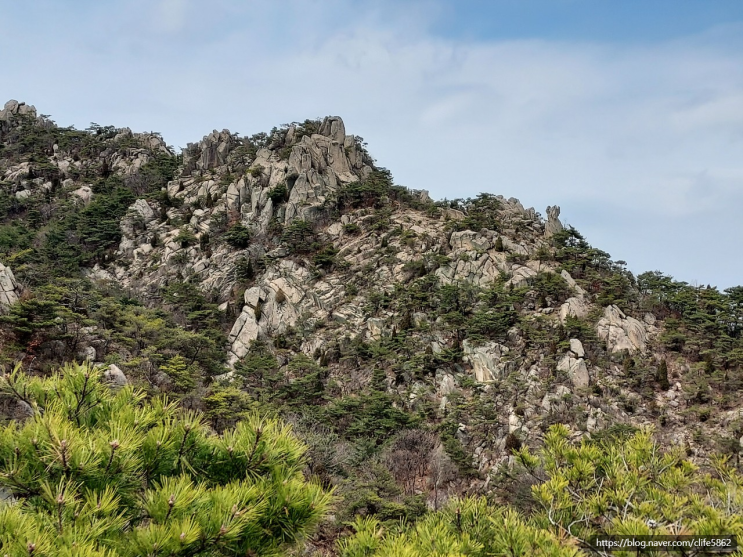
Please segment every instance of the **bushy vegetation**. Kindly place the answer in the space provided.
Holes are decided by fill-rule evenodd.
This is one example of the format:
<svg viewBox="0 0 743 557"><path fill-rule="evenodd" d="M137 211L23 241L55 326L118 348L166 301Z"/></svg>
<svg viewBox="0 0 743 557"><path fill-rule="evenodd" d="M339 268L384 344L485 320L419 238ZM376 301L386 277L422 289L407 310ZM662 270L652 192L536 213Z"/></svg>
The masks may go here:
<svg viewBox="0 0 743 557"><path fill-rule="evenodd" d="M239 249L246 248L250 243L250 232L245 226L240 223L237 223L230 227L222 237L223 240L231 246Z"/></svg>
<svg viewBox="0 0 743 557"><path fill-rule="evenodd" d="M622 262L595 248L572 226L547 239L539 223L490 194L433 204L424 194L395 185L388 170L377 168L356 182L341 184L316 213L284 222L293 176L267 192L276 210L265 231L244 227L238 207L219 207L229 186L241 178L267 186L268 171L254 162L258 149L269 148L286 160L301 137L318 132L319 120L294 125L294 140L288 141L288 127L240 139L234 133L227 167L195 171L195 150L186 154L195 184L209 183L209 193L187 203L164 186L180 172L178 157L150 150L134 136L109 127L60 130L48 122L20 121L10 127L1 122L3 158L30 163L28 174L0 184L0 261L11 266L21 285L21 298L0 317L0 364L10 368L18 359L33 378L13 373L0 405L4 409L21 395L27 405L43 390L40 408L52 418L59 412L53 396L68 403L63 439L92 441L91 450L77 455L100 486L104 456L126 455L87 431L96 427L75 418L79 397L120 397L99 386L83 396L75 390L80 372L99 382L99 369L69 367L56 376L60 362L89 360L118 366L143 394L127 386L127 404L142 416L155 407L174 428L198 414L193 447L197 454L153 483L133 487L117 476L111 485L131 500L107 517L125 526L96 542L124 555L124 541L145 555L135 532L162 526L161 554L180 554L171 530L146 515L147 494L189 475L191 484L177 489L193 497L194 531L208 532L213 490L222 489L200 450L259 424L258 414L289 422L306 447L305 457L291 460L291 466L338 495L333 522L324 524L316 543L326 549L352 525L356 533L336 549L346 555L572 555L585 549L586 535L644 530L642 524L679 525L694 533L716 525L737 532L741 525L720 509L723 494L739 514L740 480L733 468L739 457L743 422L731 416L743 387L743 290L692 286L657 272L633 276ZM83 278L94 264L119 274L130 259L117 259L121 219L135 199L146 199L159 215L153 223L132 212L126 221L143 245L134 255L147 261L147 287L121 291L108 283ZM611 353L595 327L607 305L615 305L653 331L648 352ZM252 285L277 291L249 309L262 328L235 368L226 366L227 334L243 307L243 292ZM665 454L630 423L660 424L682 419L695 445ZM57 504L41 492L17 496L33 502L22 510L44 518L25 519L22 526L60 532ZM265 285L263 272L284 278L287 262L324 288L301 285L320 311L295 305L296 289ZM63 493L63 542L76 513L89 518L87 485L76 479ZM212 249L221 251L209 264L235 265L208 293L200 275L188 275L191 255L211 257ZM590 386L576 388L560 362L575 355L573 339L581 340ZM486 281L461 279L483 265L525 265L519 277L503 272ZM112 170L104 160L146 152L149 161L133 173ZM683 458L715 449L733 457L698 470ZM576 295L592 304L584 317L558 316L562 302ZM78 159L64 173L48 160L55 146ZM458 231L459 238L478 238L465 253L443 237ZM279 545L239 547L240 554L272 554ZM559 423L577 425L584 442L573 443ZM214 538L214 551L237 553L226 537ZM147 439L148 426L124 421L122 427ZM207 233L191 218L213 210ZM48 486L53 498L66 476L63 468ZM83 182L92 186L91 200L71 192ZM720 436L705 436L699 424L713 422ZM362 331L347 324L363 314L368 326ZM172 234L180 251L166 260ZM477 366L488 376L483 384L474 379ZM137 285L139 261L127 280ZM429 234L431 225L442 227L440 239ZM49 380L64 386L50 395ZM166 393L175 402L168 406L158 398ZM0 449L12 467L9 445ZM40 470L36 464L17 473Z"/></svg>
<svg viewBox="0 0 743 557"><path fill-rule="evenodd" d="M19 502L0 506L0 552L14 556L195 555L279 554L282 549L311 531L326 511L330 498L319 486L301 477L304 450L285 425L253 415L219 436L211 434L199 416L160 399L147 400L144 393L127 386L115 392L103 383L102 370L85 366L67 366L47 379L31 378L17 370L0 380L0 391L32 407L35 416L22 423L12 422L0 431L0 485Z"/></svg>
<svg viewBox="0 0 743 557"><path fill-rule="evenodd" d="M723 459L711 460L712 473L702 473L677 451L663 452L652 440L650 432L642 431L629 436L576 444L569 441L569 430L560 424L548 430L543 447L535 455L525 448L516 453L525 474L536 479L530 491L537 504L536 511L527 517L512 508L489 505L483 497L450 501L446 508L428 515L411 526L383 526L376 517L359 517L353 524L354 534L338 543L343 556L461 555L571 556L591 553L590 540L598 534L633 535L675 535L679 533L705 535L739 535L743 530L743 477Z"/></svg>
<svg viewBox="0 0 743 557"><path fill-rule="evenodd" d="M502 205L494 195L485 193L481 193L475 198L471 198L464 200L443 201L442 204L454 209L461 210L465 212L464 218L450 221L450 226L455 230L470 230L478 232L482 229L499 230L500 224L499 211Z"/></svg>
<svg viewBox="0 0 743 557"><path fill-rule="evenodd" d="M120 362L135 377L152 379L165 362L176 355L182 356L189 364L196 380L223 372L225 334L221 330L221 314L190 284L171 285L163 294L174 310L172 315L161 310L147 308L119 293L100 291L89 281L78 279L64 279L55 284L39 287L30 295L12 306L7 315L0 316L0 332L5 334L6 341L0 350L2 362L12 362L18 352L34 356L36 366L45 369L53 367L55 362L78 359L83 344L96 345L99 359Z"/></svg>
<svg viewBox="0 0 743 557"><path fill-rule="evenodd" d="M119 130L94 124L85 131L58 127L48 120L35 120L31 115L16 115L10 124L0 130L0 141L4 145L2 156L9 163L29 162L29 173L22 179L38 181L31 195L19 200L12 192L14 184L0 182L0 258L13 264L14 271L20 279L31 285L43 285L58 277L78 277L81 268L108 261L121 241L120 221L133 201L139 197L159 199L163 196L161 189L174 175L181 158L159 151L149 151L148 160L136 173L124 176L114 173L106 161L115 152L127 153L131 149L143 149L141 142L130 134L113 141ZM79 166L71 166L65 172L74 179L91 183L92 199L87 204L62 186L63 174L57 166L48 162L56 144L59 151L79 162Z"/></svg>

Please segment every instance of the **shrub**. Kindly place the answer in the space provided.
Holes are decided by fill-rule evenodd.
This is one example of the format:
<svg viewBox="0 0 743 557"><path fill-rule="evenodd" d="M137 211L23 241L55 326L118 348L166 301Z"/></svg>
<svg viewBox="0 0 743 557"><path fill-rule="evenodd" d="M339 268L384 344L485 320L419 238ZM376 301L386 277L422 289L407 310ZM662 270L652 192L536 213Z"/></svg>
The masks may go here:
<svg viewBox="0 0 743 557"><path fill-rule="evenodd" d="M344 232L350 235L355 235L360 233L361 229L358 224L354 223L349 223L344 225Z"/></svg>
<svg viewBox="0 0 743 557"><path fill-rule="evenodd" d="M563 277L555 273L547 272L540 272L530 281L532 287L540 297L549 297L558 302L564 301L569 295L569 287Z"/></svg>
<svg viewBox="0 0 743 557"><path fill-rule="evenodd" d="M501 235L496 238L495 245L495 250L498 252L503 252L505 248L504 247L504 243Z"/></svg>
<svg viewBox="0 0 743 557"><path fill-rule="evenodd" d="M248 229L240 223L235 223L222 237L226 243L235 248L242 249L246 248L250 243L250 233Z"/></svg>
<svg viewBox="0 0 743 557"><path fill-rule="evenodd" d="M272 202L274 206L279 204L288 200L289 195L289 191L285 182L282 182L270 190L269 190L267 194L269 198Z"/></svg>
<svg viewBox="0 0 743 557"><path fill-rule="evenodd" d="M252 167L248 170L248 172L252 177L257 178L261 176L264 170L264 167L260 165L256 165L258 166Z"/></svg>
<svg viewBox="0 0 743 557"><path fill-rule="evenodd" d="M652 431L645 429L624 437L600 443L572 443L568 440L570 433L565 425L554 425L546 434L544 448L535 456L525 447L517 454L521 464L532 473L541 478L541 483L532 488L535 498L543 509L535 518L543 524L550 522L577 539L585 540L598 534L668 535L683 530L689 534L723 531L732 535L743 533L743 478L722 458L712 458L710 464L714 474L704 473L684 458L679 448L663 453L652 438Z"/></svg>
<svg viewBox="0 0 743 557"><path fill-rule="evenodd" d="M310 223L304 220L294 220L287 226L282 235L281 239L284 244L289 248L292 253L308 253L313 250L313 245L317 239L315 233Z"/></svg>
<svg viewBox="0 0 743 557"><path fill-rule="evenodd" d="M331 244L325 244L313 257L313 264L320 268L327 269L332 267L336 262L335 258L339 250Z"/></svg>
<svg viewBox="0 0 743 557"><path fill-rule="evenodd" d="M661 389L665 391L670 388L670 382L668 376L668 370L666 361L664 358L660 363L657 369L656 375L656 379Z"/></svg>
<svg viewBox="0 0 743 557"><path fill-rule="evenodd" d="M255 279L255 272L252 261L251 259L243 257L236 262L234 274L236 281L249 281Z"/></svg>
<svg viewBox="0 0 743 557"><path fill-rule="evenodd" d="M529 522L511 509L490 506L484 497L478 498L453 499L440 511L428 514L416 523L403 528L384 528L377 517L357 517L351 526L355 534L338 542L341 557L424 556L464 556L483 557L493 555L524 556L531 555L557 557L574 557L578 554L569 541Z"/></svg>
<svg viewBox="0 0 743 557"><path fill-rule="evenodd" d="M364 206L369 206L382 207L392 192L393 184L391 173L385 169L375 169L363 180L346 184L339 190L338 197L338 201L341 209L348 208L356 208Z"/></svg>
<svg viewBox="0 0 743 557"><path fill-rule="evenodd" d="M475 199L468 199L462 203L465 210L465 218L451 222L452 227L456 230L470 230L478 232L482 229L498 230L500 226L499 211L501 207L500 201L492 194L481 193Z"/></svg>
<svg viewBox="0 0 743 557"><path fill-rule="evenodd" d="M174 239L175 242L179 244L182 248L186 248L195 244L197 239L194 233L187 227L184 227L179 230L179 232Z"/></svg>

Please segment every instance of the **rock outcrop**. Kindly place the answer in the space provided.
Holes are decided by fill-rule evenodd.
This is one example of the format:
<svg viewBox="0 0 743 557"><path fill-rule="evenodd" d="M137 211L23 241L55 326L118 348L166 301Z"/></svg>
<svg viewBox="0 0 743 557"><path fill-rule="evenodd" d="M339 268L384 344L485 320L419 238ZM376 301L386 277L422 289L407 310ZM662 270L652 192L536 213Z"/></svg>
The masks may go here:
<svg viewBox="0 0 743 557"><path fill-rule="evenodd" d="M7 308L18 300L18 287L14 276L10 268L0 263L0 313L4 312Z"/></svg>
<svg viewBox="0 0 743 557"><path fill-rule="evenodd" d="M129 380L124 373L119 367L114 364L110 364L104 373L104 379L112 388L117 389L122 388L129 384Z"/></svg>
<svg viewBox="0 0 743 557"><path fill-rule="evenodd" d="M646 347L648 336L645 325L636 319L625 315L617 306L612 305L605 308L603 316L597 323L597 333L600 339L606 342L607 349L611 352L619 352L625 350L631 352L644 351Z"/></svg>
<svg viewBox="0 0 743 557"><path fill-rule="evenodd" d="M616 306L600 307L603 281L616 271L611 265L597 265L583 244L567 255L549 239L563 230L559 207L547 207L546 220L514 198L484 195L479 206L470 201L434 204L424 191L407 191L376 180L385 175L337 116L243 139L227 130L211 133L185 150L183 164L172 174L175 161L162 158L170 151L158 134L134 134L129 129L107 130L90 157L70 151L65 141L47 141L31 156L0 156L3 192L13 204L24 205L51 198L77 212L109 195L97 180L112 173L138 197L119 220L121 237L116 254L109 248L83 274L109 291L122 291L149 310L153 307L171 314L171 325L193 335L207 329L217 344L208 366L194 362L201 392L229 379L236 388L250 389L234 368L240 360L255 357L250 348L271 351L277 366L291 383L294 358L320 367L328 398L361 394L374 374L400 411L457 416L456 435L480 471L494 470L510 457L505 449L508 433L525 440L540 438L548 424L567 420L580 436L618 422L639 426L653 423L659 408L670 425L682 423L691 406L684 394L702 388L683 378L695 363L668 361L671 388L654 383L654 335L663 327L664 319L629 303L626 315ZM119 361L127 364L107 366L106 377L114 388L132 382L144 380L156 391L180 390L176 377L164 373L159 359L138 370L133 349L119 345L118 359L108 359L116 342L94 327L83 327L73 348L60 341L49 342L42 349L92 362ZM0 264L0 312L20 296L11 270ZM18 115L35 114L34 108L11 101L0 113L0 134L22 120ZM194 310L169 297L183 282L202 291ZM155 163L167 161L168 175L142 196L139 188ZM622 365L645 370L642 397ZM29 271L22 256L11 260L19 275ZM623 351L632 353L629 359L612 355ZM733 430L732 419L719 427ZM19 358L37 357L30 350Z"/></svg>
<svg viewBox="0 0 743 557"><path fill-rule="evenodd" d="M37 115L36 108L32 105L28 105L23 102L19 102L15 100L11 100L5 103L4 108L0 112L0 121L7 121L14 115L30 115L34 117Z"/></svg>
<svg viewBox="0 0 743 557"><path fill-rule="evenodd" d="M585 301L582 297L570 297L560 306L559 315L560 319L563 324L566 322L568 317L583 318L587 315L590 309L589 305Z"/></svg>
<svg viewBox="0 0 743 557"><path fill-rule="evenodd" d="M311 277L308 271L290 260L283 260L277 269L266 276L261 286L257 286L247 289L244 294L244 306L233 326L229 335L230 351L229 360L231 364L245 356L252 342L258 339L281 333L295 324L300 315L305 312L313 313L322 307L320 299L312 296L307 297L306 292Z"/></svg>
<svg viewBox="0 0 743 557"><path fill-rule="evenodd" d="M513 369L513 365L504 357L509 353L509 348L498 343L491 342L478 346L474 345L465 339L463 344L464 360L472 366L475 377L479 382L484 383L492 381L499 377L503 377L509 371Z"/></svg>
<svg viewBox="0 0 743 557"><path fill-rule="evenodd" d="M546 210L548 217L547 222L545 226L545 236L549 238L550 237L562 231L564 228L559 218L560 212L560 206L548 206Z"/></svg>
<svg viewBox="0 0 743 557"><path fill-rule="evenodd" d="M570 379L574 387L579 388L583 388L589 385L590 380L587 366L584 359L585 353L581 342L577 339L570 339L570 351L561 358L557 365L557 369L566 373Z"/></svg>

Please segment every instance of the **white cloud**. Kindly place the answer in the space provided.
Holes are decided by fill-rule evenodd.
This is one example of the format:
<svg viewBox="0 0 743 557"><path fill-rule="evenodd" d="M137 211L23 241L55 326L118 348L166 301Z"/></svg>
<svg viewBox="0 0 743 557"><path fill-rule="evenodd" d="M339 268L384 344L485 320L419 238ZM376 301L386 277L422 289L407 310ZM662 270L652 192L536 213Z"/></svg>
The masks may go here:
<svg viewBox="0 0 743 557"><path fill-rule="evenodd" d="M743 205L743 55L736 26L662 44L629 45L538 41L460 42L430 36L426 30L435 4L363 4L349 0L233 3L222 0L207 5L189 0L135 1L115 12L98 7L86 21L69 21L73 32L63 36L41 25L37 34L0 39L2 52L24 40L24 56L6 57L1 93L33 102L64 124L86 125L89 120L161 131L169 141L181 147L217 127L250 134L293 120L330 114L343 115L348 132L364 135L374 156L406 186L429 189L435 197L462 197L486 191L517 197L539 209L558 202L567 220L588 234L590 241L640 270L659 267L683 278L728 285L743 282L743 261L724 256L739 251L735 242L743 233L738 212Z"/></svg>
<svg viewBox="0 0 743 557"><path fill-rule="evenodd" d="M176 32L181 30L184 26L188 13L188 0L160 0L157 6L157 14L159 17L154 18L155 28L169 32Z"/></svg>

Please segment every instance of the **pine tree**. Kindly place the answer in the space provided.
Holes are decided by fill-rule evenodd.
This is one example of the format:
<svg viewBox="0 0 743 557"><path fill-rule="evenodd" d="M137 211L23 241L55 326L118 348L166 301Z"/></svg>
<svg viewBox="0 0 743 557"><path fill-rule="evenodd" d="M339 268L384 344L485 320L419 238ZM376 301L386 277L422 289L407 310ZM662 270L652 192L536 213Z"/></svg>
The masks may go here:
<svg viewBox="0 0 743 557"><path fill-rule="evenodd" d="M253 415L219 437L209 430L196 413L183 411L161 398L146 400L144 393L128 386L115 392L104 383L101 370L84 365L68 365L50 378L29 377L17 369L0 379L1 391L31 406L35 415L22 423L13 421L0 430L0 486L13 501L0 507L0 554L12 556L162 556L275 555L310 531L328 508L330 494L302 477L304 447L293 437L287 425Z"/></svg>
<svg viewBox="0 0 743 557"><path fill-rule="evenodd" d="M656 375L656 379L662 390L667 391L670 387L670 383L668 377L668 371L666 359L662 359L660 363L657 370Z"/></svg>

